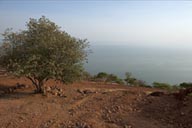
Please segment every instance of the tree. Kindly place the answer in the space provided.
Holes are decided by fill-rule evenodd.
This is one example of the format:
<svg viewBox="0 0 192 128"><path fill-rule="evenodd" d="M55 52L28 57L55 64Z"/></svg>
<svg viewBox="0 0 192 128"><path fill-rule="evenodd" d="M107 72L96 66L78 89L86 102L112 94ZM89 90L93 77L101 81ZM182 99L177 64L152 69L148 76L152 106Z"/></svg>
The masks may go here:
<svg viewBox="0 0 192 128"><path fill-rule="evenodd" d="M108 75L106 72L100 72L93 78L97 81L104 82L106 82Z"/></svg>
<svg viewBox="0 0 192 128"><path fill-rule="evenodd" d="M86 58L88 53L86 48L88 47L88 43L86 39L78 39L69 35L69 34L64 31L60 30L60 28L53 22L43 16L41 18L37 19L30 18L29 22L26 25L28 29L17 32L13 32L12 30L8 30L3 34L4 38L2 47L3 51L0 57L0 64L5 68L11 73L19 77L24 76L30 80L36 88L37 93L43 92L44 84L47 80L52 79L59 80L65 83L72 82L79 79L83 71L83 63Z"/></svg>
<svg viewBox="0 0 192 128"><path fill-rule="evenodd" d="M108 76L108 74L104 72L99 72L96 76L96 78L107 78Z"/></svg>
<svg viewBox="0 0 192 128"><path fill-rule="evenodd" d="M113 74L109 74L106 81L107 82L115 83L120 84L124 84L122 79L121 79L117 76Z"/></svg>
<svg viewBox="0 0 192 128"><path fill-rule="evenodd" d="M124 80L127 84L128 85L134 85L137 80L136 78L132 77L131 73L130 72L126 72L125 75L126 78Z"/></svg>
<svg viewBox="0 0 192 128"><path fill-rule="evenodd" d="M115 81L119 78L117 76L113 74L109 74L107 77L107 80L105 81L110 82L117 82Z"/></svg>

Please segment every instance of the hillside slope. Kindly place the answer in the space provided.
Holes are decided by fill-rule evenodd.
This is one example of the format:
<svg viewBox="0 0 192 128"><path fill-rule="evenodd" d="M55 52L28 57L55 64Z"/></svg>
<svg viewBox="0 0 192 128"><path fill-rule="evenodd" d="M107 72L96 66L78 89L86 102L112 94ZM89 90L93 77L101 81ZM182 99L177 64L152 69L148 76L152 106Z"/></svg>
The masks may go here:
<svg viewBox="0 0 192 128"><path fill-rule="evenodd" d="M35 128L33 127L41 128L192 128L192 97L188 96L182 101L176 99L174 95L166 94L158 96L150 96L149 94L155 91L162 91L157 89L137 87L130 87L118 85L106 85L97 83L83 82L70 85L64 85L51 81L46 84L48 86L53 86L55 85L62 90L63 95L57 96L50 94L46 94L46 96L39 94L33 94L33 87L31 86L29 81L23 78L19 79L13 77L1 76L0 79L0 128ZM18 84L28 85L27 86L6 92L7 88L11 88Z"/></svg>

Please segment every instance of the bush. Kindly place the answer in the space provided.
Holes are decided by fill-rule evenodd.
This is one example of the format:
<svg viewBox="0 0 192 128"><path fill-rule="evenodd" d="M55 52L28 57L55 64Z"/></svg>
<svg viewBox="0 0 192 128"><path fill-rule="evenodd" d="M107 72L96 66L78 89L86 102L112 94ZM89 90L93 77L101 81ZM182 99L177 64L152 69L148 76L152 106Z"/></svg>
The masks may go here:
<svg viewBox="0 0 192 128"><path fill-rule="evenodd" d="M114 82L119 78L117 76L113 74L109 74L107 77L106 83L107 82Z"/></svg>
<svg viewBox="0 0 192 128"><path fill-rule="evenodd" d="M171 89L172 88L170 84L166 83L153 82L153 86L154 88L165 89Z"/></svg>
<svg viewBox="0 0 192 128"><path fill-rule="evenodd" d="M137 79L133 77L132 76L130 72L126 72L125 75L126 78L123 80L125 81L127 85L135 85L137 83L135 83Z"/></svg>
<svg viewBox="0 0 192 128"><path fill-rule="evenodd" d="M109 74L105 72L99 72L94 78L95 81L104 82L115 83L120 84L124 84L123 80L121 79L117 76L113 74Z"/></svg>
<svg viewBox="0 0 192 128"><path fill-rule="evenodd" d="M104 72L100 72L92 78L94 79L92 80L99 82L106 82L108 75L108 74Z"/></svg>
<svg viewBox="0 0 192 128"><path fill-rule="evenodd" d="M191 88L192 87L192 83L188 83L184 82L179 85L181 88Z"/></svg>
<svg viewBox="0 0 192 128"><path fill-rule="evenodd" d="M123 85L124 85L124 81L122 79L118 78L116 81L116 83Z"/></svg>
<svg viewBox="0 0 192 128"><path fill-rule="evenodd" d="M126 72L125 74L126 78L123 80L125 81L127 85L138 86L144 86L142 87L147 86L145 83L145 81L136 79L136 78L132 76L130 72Z"/></svg>
<svg viewBox="0 0 192 128"><path fill-rule="evenodd" d="M123 80L119 78L117 78L119 77L113 74L109 74L107 78L106 82L116 83L120 84L124 84Z"/></svg>
<svg viewBox="0 0 192 128"><path fill-rule="evenodd" d="M101 79L109 77L108 76L108 74L104 72L99 72L96 76L96 78L101 78Z"/></svg>

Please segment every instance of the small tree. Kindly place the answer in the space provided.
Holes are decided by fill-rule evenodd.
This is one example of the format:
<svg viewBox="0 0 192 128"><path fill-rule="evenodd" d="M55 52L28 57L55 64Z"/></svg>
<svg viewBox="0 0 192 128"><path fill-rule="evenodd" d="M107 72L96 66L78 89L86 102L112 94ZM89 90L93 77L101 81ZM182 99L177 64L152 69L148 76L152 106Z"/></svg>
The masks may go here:
<svg viewBox="0 0 192 128"><path fill-rule="evenodd" d="M104 72L99 72L96 76L96 78L107 78L108 76L108 74Z"/></svg>
<svg viewBox="0 0 192 128"><path fill-rule="evenodd" d="M130 72L126 72L125 75L126 78L124 80L127 84L128 85L135 85L135 81L136 83L137 79L133 77L132 76Z"/></svg>
<svg viewBox="0 0 192 128"><path fill-rule="evenodd" d="M87 40L83 39L78 39L71 36L67 33L63 31L61 31L59 27L53 22L43 16L39 19L33 19L31 18L27 24L27 29L19 32L13 32L10 30L5 31L4 35L4 42L1 47L3 51L0 57L0 64L5 68L11 73L19 77L24 76L32 81L33 85L35 85L37 93L43 92L43 88L44 84L47 80L52 79L59 80L65 83L72 82L76 80L81 76L83 69L83 62L86 58L87 54L86 47L87 49L88 44Z"/></svg>
<svg viewBox="0 0 192 128"><path fill-rule="evenodd" d="M102 82L106 82L108 75L106 72L100 72L95 76L95 80L98 81Z"/></svg>
<svg viewBox="0 0 192 128"><path fill-rule="evenodd" d="M121 79L117 76L113 74L109 74L106 81L107 82L115 83L120 84L124 84L122 79Z"/></svg>

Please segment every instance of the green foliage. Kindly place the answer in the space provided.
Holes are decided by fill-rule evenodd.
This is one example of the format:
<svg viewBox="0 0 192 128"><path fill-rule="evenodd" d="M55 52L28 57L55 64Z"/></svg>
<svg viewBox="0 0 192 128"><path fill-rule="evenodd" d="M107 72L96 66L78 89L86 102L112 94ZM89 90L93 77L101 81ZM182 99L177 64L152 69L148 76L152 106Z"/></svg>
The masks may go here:
<svg viewBox="0 0 192 128"><path fill-rule="evenodd" d="M119 77L113 74L109 74L107 78L106 82L116 83L120 84L124 84L123 80L119 78L117 78Z"/></svg>
<svg viewBox="0 0 192 128"><path fill-rule="evenodd" d="M122 79L118 78L118 80L117 78L115 82L119 84L124 85L124 81Z"/></svg>
<svg viewBox="0 0 192 128"><path fill-rule="evenodd" d="M184 82L179 85L181 88L191 88L192 87L192 83L188 83Z"/></svg>
<svg viewBox="0 0 192 128"><path fill-rule="evenodd" d="M192 97L192 93L189 93L188 96Z"/></svg>
<svg viewBox="0 0 192 128"><path fill-rule="evenodd" d="M136 86L147 86L144 81L136 79L135 76L134 78L130 72L126 72L125 75L126 78L123 80L125 81L127 85Z"/></svg>
<svg viewBox="0 0 192 128"><path fill-rule="evenodd" d="M107 80L105 81L110 82L114 82L119 78L117 76L113 74L110 74L107 76Z"/></svg>
<svg viewBox="0 0 192 128"><path fill-rule="evenodd" d="M9 72L14 74L20 77L25 76L31 80L36 87L38 92L42 91L43 83L49 79L53 79L60 80L65 83L72 82L79 79L81 77L83 69L83 62L86 58L87 54L86 47L87 49L88 44L87 40L83 39L78 39L71 36L67 33L63 31L61 31L59 27L53 22L43 16L39 19L33 19L31 18L27 24L27 29L22 31L16 32L12 32L12 30L8 30L3 34L4 38L4 42L1 48L5 51L1 55L0 61L0 65L6 68Z"/></svg>
<svg viewBox="0 0 192 128"><path fill-rule="evenodd" d="M105 72L99 72L95 77L94 79L97 81L104 82L115 83L120 84L124 84L123 80L119 78L117 78L119 77L113 74L109 74Z"/></svg>
<svg viewBox="0 0 192 128"><path fill-rule="evenodd" d="M99 72L96 76L96 78L100 78L101 79L109 77L108 76L108 74L104 72Z"/></svg>
<svg viewBox="0 0 192 128"><path fill-rule="evenodd" d="M99 72L98 74L94 76L93 80L95 81L102 82L106 82L108 75L107 73L103 72Z"/></svg>
<svg viewBox="0 0 192 128"><path fill-rule="evenodd" d="M133 85L136 79L133 77L132 78L132 74L130 72L126 72L125 75L126 78L123 80L125 81L127 85Z"/></svg>
<svg viewBox="0 0 192 128"><path fill-rule="evenodd" d="M156 88L163 89L167 89L168 90L172 88L171 85L170 85L166 83L153 82L153 87Z"/></svg>

